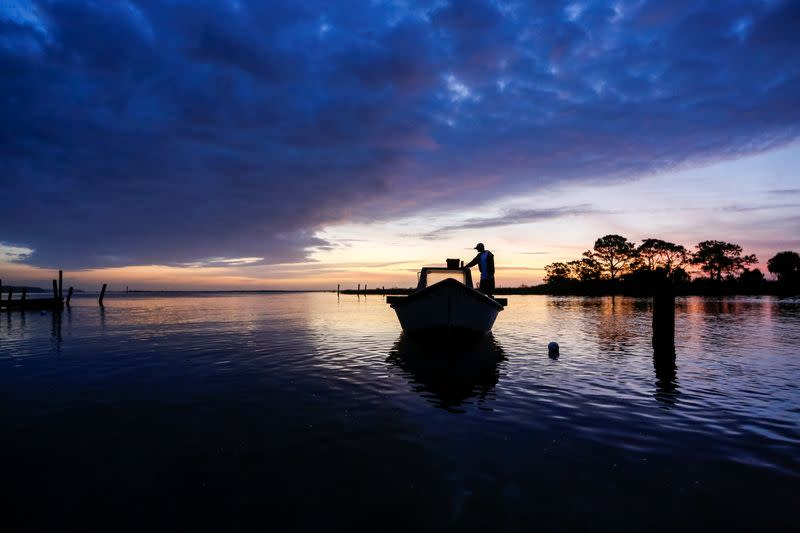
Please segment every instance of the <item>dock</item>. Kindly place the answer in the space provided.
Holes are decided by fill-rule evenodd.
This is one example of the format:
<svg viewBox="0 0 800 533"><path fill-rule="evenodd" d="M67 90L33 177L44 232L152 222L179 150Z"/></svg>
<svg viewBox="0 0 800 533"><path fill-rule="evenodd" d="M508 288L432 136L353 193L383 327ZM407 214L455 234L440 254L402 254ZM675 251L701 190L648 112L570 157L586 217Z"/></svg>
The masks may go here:
<svg viewBox="0 0 800 533"><path fill-rule="evenodd" d="M20 296L15 299L14 287L9 287L5 291L0 279L0 311L16 311L37 310L35 311L47 310L55 312L61 312L65 306L69 308L71 299L74 291L73 287L69 287L66 299L64 298L63 275L63 271L59 270L57 279L52 279L52 297L39 297L29 298L27 292L27 288L21 288ZM103 307L103 301L107 288L107 284L103 283L98 303Z"/></svg>
<svg viewBox="0 0 800 533"><path fill-rule="evenodd" d="M63 307L63 299L59 298L29 298L31 299L8 300L4 300L0 301L0 309L8 311L21 310L61 310Z"/></svg>
<svg viewBox="0 0 800 533"><path fill-rule="evenodd" d="M27 288L21 289L21 295L18 299L14 299L14 289L10 286L4 295L2 284L2 280L0 280L0 310L12 311L17 310L21 311L28 310L55 310L59 311L64 307L63 292L63 271L59 270L58 275L58 280L52 279L53 295L51 298L27 298Z"/></svg>

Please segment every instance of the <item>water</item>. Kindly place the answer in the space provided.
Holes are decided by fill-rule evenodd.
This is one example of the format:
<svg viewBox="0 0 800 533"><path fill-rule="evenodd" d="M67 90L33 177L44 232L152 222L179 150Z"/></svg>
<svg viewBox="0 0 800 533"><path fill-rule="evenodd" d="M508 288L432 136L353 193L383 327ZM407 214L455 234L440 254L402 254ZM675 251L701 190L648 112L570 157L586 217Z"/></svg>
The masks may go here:
<svg viewBox="0 0 800 533"><path fill-rule="evenodd" d="M495 530L610 528L635 530L683 527L793 529L800 498L800 301L756 298L678 300L675 362L654 358L650 343L650 311L646 299L511 296L490 337L455 354L402 337L395 315L381 298L302 293L254 295L108 296L104 310L92 298L78 296L63 317L37 313L0 314L0 463L4 512L20 530L36 528L265 529L272 525L360 529L491 527ZM550 359L545 347L553 339L562 346L559 359Z"/></svg>

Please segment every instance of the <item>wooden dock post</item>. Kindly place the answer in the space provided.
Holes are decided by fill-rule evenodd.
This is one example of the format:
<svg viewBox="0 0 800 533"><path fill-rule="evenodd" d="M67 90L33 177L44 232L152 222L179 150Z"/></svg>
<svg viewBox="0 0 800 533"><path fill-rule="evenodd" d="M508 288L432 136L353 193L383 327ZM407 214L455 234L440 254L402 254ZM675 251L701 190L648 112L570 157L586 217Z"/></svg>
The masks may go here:
<svg viewBox="0 0 800 533"><path fill-rule="evenodd" d="M55 280L52 280L53 294L53 298L57 300L58 298L58 291L57 280L53 279Z"/></svg>
<svg viewBox="0 0 800 533"><path fill-rule="evenodd" d="M103 301L107 287L107 284L104 283L102 287L101 292L99 298L99 305L102 306L103 306Z"/></svg>
<svg viewBox="0 0 800 533"><path fill-rule="evenodd" d="M652 341L653 347L656 353L669 353L674 354L675 312L675 297L672 282L665 277L657 283L653 301L653 319L652 323L653 331Z"/></svg>
<svg viewBox="0 0 800 533"><path fill-rule="evenodd" d="M357 294L360 294L361 290L361 284L359 283L358 285Z"/></svg>
<svg viewBox="0 0 800 533"><path fill-rule="evenodd" d="M367 286L368 285L364 284L364 293L365 297L367 293Z"/></svg>
<svg viewBox="0 0 800 533"><path fill-rule="evenodd" d="M26 301L27 293L27 288L25 287L23 287L21 297L21 301Z"/></svg>
<svg viewBox="0 0 800 533"><path fill-rule="evenodd" d="M58 296L59 298L63 298L63 271L59 269L58 278Z"/></svg>
<svg viewBox="0 0 800 533"><path fill-rule="evenodd" d="M339 296L340 290L340 284L337 284L337 296Z"/></svg>
<svg viewBox="0 0 800 533"><path fill-rule="evenodd" d="M71 285L68 290L66 301L66 305L68 306L70 305L70 301L73 293L73 288Z"/></svg>

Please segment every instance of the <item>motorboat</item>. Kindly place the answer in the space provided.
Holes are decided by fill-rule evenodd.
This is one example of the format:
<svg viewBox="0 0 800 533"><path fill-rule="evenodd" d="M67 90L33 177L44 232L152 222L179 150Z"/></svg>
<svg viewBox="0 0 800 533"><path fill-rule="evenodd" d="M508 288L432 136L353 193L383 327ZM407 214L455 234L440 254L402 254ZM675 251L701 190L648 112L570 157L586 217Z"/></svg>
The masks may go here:
<svg viewBox="0 0 800 533"><path fill-rule="evenodd" d="M473 287L470 269L459 266L459 260L449 259L446 267L423 267L419 273L419 280L416 290L408 296L387 296L387 301L396 313L403 330L410 335L431 335L456 339L467 336L480 336L490 332L499 312L508 304L506 298L493 298L477 290Z"/></svg>

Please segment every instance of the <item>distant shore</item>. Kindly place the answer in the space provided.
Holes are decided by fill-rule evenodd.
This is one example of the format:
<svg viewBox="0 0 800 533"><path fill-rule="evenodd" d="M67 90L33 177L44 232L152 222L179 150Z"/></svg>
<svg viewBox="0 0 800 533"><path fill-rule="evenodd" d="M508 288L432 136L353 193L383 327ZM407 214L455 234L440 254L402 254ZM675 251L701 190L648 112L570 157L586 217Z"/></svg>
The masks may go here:
<svg viewBox="0 0 800 533"><path fill-rule="evenodd" d="M187 293L195 294L199 293L216 294L253 294L276 293L323 293L336 292L335 289L295 289L277 290L267 289L245 290L216 290L194 289L181 289L171 290L167 289L165 290L141 290L111 291L118 293L143 294L164 294Z"/></svg>
<svg viewBox="0 0 800 533"><path fill-rule="evenodd" d="M596 280L584 282L576 281L553 284L546 283L532 286L498 287L493 292L497 295L539 295L562 296L623 296L648 297L653 295L653 287L630 284L623 281ZM693 282L675 285L675 294L679 296L710 296L759 295L792 296L800 295L800 287L783 284L776 281L765 281L756 285L749 285L733 282L712 283L707 280L701 279ZM134 294L141 295L164 294L176 295L205 294L288 294L311 293L337 293L337 289L241 290L211 290L185 289L183 290L148 290L108 291L108 294ZM392 287L384 289L380 288L360 289L342 289L338 292L343 295L409 295L416 289ZM26 287L26 292L36 294L49 294L52 290L39 287ZM9 288L18 294L24 286L3 286L4 294ZM83 293L87 291L76 290L75 293Z"/></svg>

